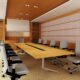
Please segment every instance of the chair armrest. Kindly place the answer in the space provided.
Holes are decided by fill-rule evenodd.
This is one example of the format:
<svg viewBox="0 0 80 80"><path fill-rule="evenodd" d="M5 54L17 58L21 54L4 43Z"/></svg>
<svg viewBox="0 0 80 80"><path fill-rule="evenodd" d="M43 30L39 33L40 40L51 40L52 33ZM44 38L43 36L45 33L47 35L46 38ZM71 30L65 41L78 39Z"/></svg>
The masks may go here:
<svg viewBox="0 0 80 80"><path fill-rule="evenodd" d="M49 46L52 47L56 48L56 46Z"/></svg>
<svg viewBox="0 0 80 80"><path fill-rule="evenodd" d="M16 54L7 54L7 56L11 57L15 56L19 56Z"/></svg>
<svg viewBox="0 0 80 80"><path fill-rule="evenodd" d="M15 64L22 63L22 61L20 60L14 60L16 61L9 60L9 62L8 60L9 64Z"/></svg>
<svg viewBox="0 0 80 80"><path fill-rule="evenodd" d="M69 50L66 48L61 48L64 50Z"/></svg>
<svg viewBox="0 0 80 80"><path fill-rule="evenodd" d="M14 60L16 61L12 61L12 64L22 63L22 61L20 60Z"/></svg>
<svg viewBox="0 0 80 80"><path fill-rule="evenodd" d="M73 49L67 49L67 50L75 52L75 50Z"/></svg>

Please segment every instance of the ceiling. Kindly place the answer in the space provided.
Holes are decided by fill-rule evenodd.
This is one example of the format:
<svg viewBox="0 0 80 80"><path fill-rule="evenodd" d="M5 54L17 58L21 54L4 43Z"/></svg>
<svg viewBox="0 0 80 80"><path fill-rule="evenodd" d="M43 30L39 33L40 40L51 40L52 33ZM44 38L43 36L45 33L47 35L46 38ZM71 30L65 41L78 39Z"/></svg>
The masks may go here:
<svg viewBox="0 0 80 80"><path fill-rule="evenodd" d="M36 18L49 11L64 3L70 0L8 0L7 12L6 17L12 19L21 19L32 20Z"/></svg>
<svg viewBox="0 0 80 80"><path fill-rule="evenodd" d="M7 0L0 0L0 20L5 19L6 12Z"/></svg>
<svg viewBox="0 0 80 80"><path fill-rule="evenodd" d="M73 12L77 10L80 11L80 0L69 0L69 1L59 6L54 9L53 9L50 11L32 20L34 22L43 22L48 20L48 22L51 18L55 19L59 16Z"/></svg>

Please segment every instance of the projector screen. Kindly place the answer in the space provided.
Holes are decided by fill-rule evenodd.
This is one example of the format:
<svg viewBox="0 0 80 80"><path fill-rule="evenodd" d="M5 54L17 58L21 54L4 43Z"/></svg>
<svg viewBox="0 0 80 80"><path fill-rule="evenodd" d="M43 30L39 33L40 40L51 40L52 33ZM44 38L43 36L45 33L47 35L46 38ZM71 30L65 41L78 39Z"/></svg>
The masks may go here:
<svg viewBox="0 0 80 80"><path fill-rule="evenodd" d="M7 36L18 36L16 37L21 36L30 36L30 25L28 20L22 20L12 19L8 19L7 22Z"/></svg>
<svg viewBox="0 0 80 80"><path fill-rule="evenodd" d="M8 19L7 22L7 31L30 31L29 21L27 20L22 20L12 19Z"/></svg>

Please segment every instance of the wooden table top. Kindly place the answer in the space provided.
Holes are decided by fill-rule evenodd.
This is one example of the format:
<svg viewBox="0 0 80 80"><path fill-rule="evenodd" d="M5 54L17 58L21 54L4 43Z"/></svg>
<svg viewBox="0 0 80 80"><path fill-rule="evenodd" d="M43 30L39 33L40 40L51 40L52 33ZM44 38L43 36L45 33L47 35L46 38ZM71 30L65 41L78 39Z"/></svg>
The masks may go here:
<svg viewBox="0 0 80 80"><path fill-rule="evenodd" d="M47 58L52 57L56 57L61 56L75 54L73 52L59 49L50 47L44 45L32 43L16 43L16 46L23 50L28 54L34 58L37 59Z"/></svg>

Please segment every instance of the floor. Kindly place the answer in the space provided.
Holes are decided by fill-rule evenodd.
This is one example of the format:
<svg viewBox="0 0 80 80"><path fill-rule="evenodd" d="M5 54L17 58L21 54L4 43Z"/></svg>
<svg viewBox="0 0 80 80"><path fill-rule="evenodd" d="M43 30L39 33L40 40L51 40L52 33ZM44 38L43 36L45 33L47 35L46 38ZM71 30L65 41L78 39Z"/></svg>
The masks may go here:
<svg viewBox="0 0 80 80"><path fill-rule="evenodd" d="M80 80L80 72L79 71L74 73L73 75L72 73L72 75L68 73L68 71L58 66L57 67L49 62L45 63L48 64L46 66L50 68L55 69L59 71L58 73L46 71L44 70L42 70L41 65L41 60L36 60L34 59L30 56L26 54L22 55L20 55L21 58L26 66L28 67L30 72L28 72L30 73L20 79L21 80Z"/></svg>
<svg viewBox="0 0 80 80"><path fill-rule="evenodd" d="M47 67L58 70L58 72L57 73L48 71L42 70L41 65L41 60L36 60L30 56L26 54L19 54L20 58L22 59L24 64L26 65L24 66L27 66L30 72L26 75L20 78L20 80L80 80L80 71L76 72L73 74L72 75L68 73L68 71L58 66L56 66L51 63L47 61L46 64ZM10 80L10 78L8 76L4 78L3 79L0 75L0 80Z"/></svg>

